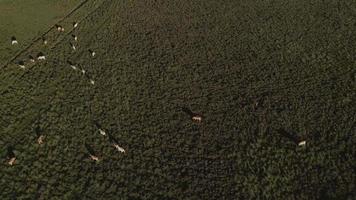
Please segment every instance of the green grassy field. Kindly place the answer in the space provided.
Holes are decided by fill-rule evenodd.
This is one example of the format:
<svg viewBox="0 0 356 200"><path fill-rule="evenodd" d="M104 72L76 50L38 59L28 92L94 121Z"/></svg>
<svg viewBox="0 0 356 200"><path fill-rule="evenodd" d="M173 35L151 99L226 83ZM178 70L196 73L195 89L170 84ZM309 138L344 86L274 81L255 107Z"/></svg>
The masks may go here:
<svg viewBox="0 0 356 200"><path fill-rule="evenodd" d="M90 1L65 23L67 32L49 32L50 46L36 43L13 61L25 60L26 69L20 69L14 62L0 69L0 159L0 195L1 199L128 199L351 199L356 196L356 151L355 147L356 79L356 21L354 17L356 4L349 1L293 0L261 1L229 0L182 0L176 1L110 0ZM125 155L111 147L107 136L101 136L92 121L96 121L126 149ZM203 123L194 123L182 110L182 106L204 115ZM27 57L43 51L48 60L29 64ZM17 159L13 166L7 165L7 147L13 147ZM90 145L100 159L99 163L90 159L85 144ZM78 28L73 30L67 28L76 16L82 16ZM40 128L46 142L41 145L37 144L36 126ZM297 146L290 137L308 141L305 147ZM73 61L79 69L73 70L66 61ZM71 34L78 35L78 42L73 41ZM90 56L89 49L96 51L95 57ZM75 44L76 52L71 49L70 43ZM79 70L85 68L87 77Z"/></svg>
<svg viewBox="0 0 356 200"><path fill-rule="evenodd" d="M9 59L17 52L33 41L33 39L40 35L52 26L59 20L62 18L74 8L78 4L83 0L0 0L0 64L3 65L3 63ZM19 43L19 45L12 46L10 39L13 35L16 37Z"/></svg>

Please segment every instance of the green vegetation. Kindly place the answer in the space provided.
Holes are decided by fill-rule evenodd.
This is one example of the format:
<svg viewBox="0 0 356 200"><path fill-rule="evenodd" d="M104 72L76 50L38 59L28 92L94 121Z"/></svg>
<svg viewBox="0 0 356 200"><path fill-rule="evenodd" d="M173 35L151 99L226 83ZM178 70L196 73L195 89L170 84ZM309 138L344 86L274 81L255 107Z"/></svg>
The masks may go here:
<svg viewBox="0 0 356 200"><path fill-rule="evenodd" d="M49 44L46 48L39 41L13 61L25 60L25 71L13 63L0 70L0 156L2 163L0 169L0 199L15 197L21 199L243 199L353 199L356 195L355 103L356 75L356 22L355 18L356 4L351 1L294 0L260 1L226 0L182 0L172 1L112 0L90 1L64 22L67 31L63 34L53 30L48 33ZM111 147L107 136L100 135L93 121L99 122L127 151L124 155ZM202 123L193 123L181 107L186 107L204 116ZM26 60L29 54L35 55L43 51L48 60L31 64ZM85 70L89 78L96 81L93 86L84 75L68 66L68 59ZM15 166L7 165L6 150L12 146L16 157ZM308 141L305 147L298 146L285 134ZM44 144L36 144L38 126L45 137ZM89 159L88 145L101 161L96 162ZM69 24L75 20L80 21L78 28L72 31ZM71 34L78 35L78 42L74 43ZM76 44L77 50L71 50L70 42ZM89 49L96 51L95 57L90 56Z"/></svg>
<svg viewBox="0 0 356 200"><path fill-rule="evenodd" d="M80 0L9 0L0 0L0 64L3 65L5 61L9 60L14 54L28 45L29 45L36 36L40 35L56 22L61 19L72 9L82 1ZM17 40L19 41L19 45L11 46L10 39L12 36L16 36Z"/></svg>

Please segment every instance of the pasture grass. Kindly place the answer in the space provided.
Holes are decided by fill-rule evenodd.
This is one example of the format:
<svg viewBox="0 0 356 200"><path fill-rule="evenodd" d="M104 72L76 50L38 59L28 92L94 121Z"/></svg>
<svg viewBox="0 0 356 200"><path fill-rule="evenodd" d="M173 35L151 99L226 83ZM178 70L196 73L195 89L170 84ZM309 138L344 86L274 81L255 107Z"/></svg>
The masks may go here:
<svg viewBox="0 0 356 200"><path fill-rule="evenodd" d="M78 4L82 0L0 0L0 64L3 64L17 52L29 44L36 36L40 35L52 26ZM13 35L16 37L19 43L20 44L12 46L10 39Z"/></svg>
<svg viewBox="0 0 356 200"><path fill-rule="evenodd" d="M356 29L354 15L356 4L350 1L294 0L260 1L230 0L181 0L177 1L105 0L100 6L94 3L87 7L95 8L73 32L78 36L77 51L72 51L69 45L73 40L70 34L51 33L51 48L36 44L19 58L24 58L30 53L45 52L48 60L34 63L24 70L13 64L0 70L0 132L1 162L6 163L6 147L13 146L18 162L12 167L3 164L0 168L0 195L5 199L15 196L22 199L237 199L352 199L355 195L355 121ZM92 121L97 120L126 150L126 154L118 153L98 131ZM205 116L201 124L194 123L180 108L186 107ZM95 81L94 86L79 72L71 69L66 60L74 61L78 67L86 69L87 75ZM38 124L46 137L44 146L37 145L34 128ZM99 163L91 162L84 144L89 144L101 159ZM305 147L298 147L290 137L308 141ZM93 59L87 49L93 49L97 54Z"/></svg>

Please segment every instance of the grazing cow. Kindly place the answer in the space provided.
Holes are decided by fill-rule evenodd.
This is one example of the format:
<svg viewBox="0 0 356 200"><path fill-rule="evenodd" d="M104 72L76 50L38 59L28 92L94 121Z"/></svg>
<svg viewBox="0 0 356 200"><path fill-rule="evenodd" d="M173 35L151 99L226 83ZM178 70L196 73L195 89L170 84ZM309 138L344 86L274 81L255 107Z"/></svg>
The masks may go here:
<svg viewBox="0 0 356 200"><path fill-rule="evenodd" d="M90 81L90 84L94 85L95 84L94 80L91 79L87 73L82 74Z"/></svg>
<svg viewBox="0 0 356 200"><path fill-rule="evenodd" d="M101 135L105 136L106 134L106 133L99 123L96 121L94 121L94 124L98 130Z"/></svg>
<svg viewBox="0 0 356 200"><path fill-rule="evenodd" d="M71 47L75 52L76 48L74 44L70 43Z"/></svg>
<svg viewBox="0 0 356 200"><path fill-rule="evenodd" d="M32 63L36 61L35 60L33 56L31 55L29 55L29 59L31 63L32 61Z"/></svg>
<svg viewBox="0 0 356 200"><path fill-rule="evenodd" d="M18 64L20 68L25 69L25 66L24 61L19 61Z"/></svg>
<svg viewBox="0 0 356 200"><path fill-rule="evenodd" d="M37 60L46 60L46 59L45 55L41 52L40 51L37 55Z"/></svg>
<svg viewBox="0 0 356 200"><path fill-rule="evenodd" d="M202 120L202 116L201 116L197 114L198 115L196 115L192 117L192 121L200 123Z"/></svg>
<svg viewBox="0 0 356 200"><path fill-rule="evenodd" d="M125 153L125 150L117 144L113 144L113 145L119 152L124 153Z"/></svg>
<svg viewBox="0 0 356 200"><path fill-rule="evenodd" d="M95 57L96 53L92 50L90 49L88 50L92 57Z"/></svg>
<svg viewBox="0 0 356 200"><path fill-rule="evenodd" d="M68 60L67 62L73 70L77 70L77 66L76 68L75 64Z"/></svg>
<svg viewBox="0 0 356 200"><path fill-rule="evenodd" d="M7 149L7 153L8 163L7 161L8 165L13 166L16 160L16 158L13 148L9 146Z"/></svg>
<svg viewBox="0 0 356 200"><path fill-rule="evenodd" d="M57 31L61 32L63 27L60 25L56 24L55 26L56 26Z"/></svg>
<svg viewBox="0 0 356 200"><path fill-rule="evenodd" d="M44 38L42 38L42 41L44 45L47 45L48 41Z"/></svg>
<svg viewBox="0 0 356 200"><path fill-rule="evenodd" d="M15 161L16 161L16 157L13 157L9 159L8 163L10 166L14 165Z"/></svg>
<svg viewBox="0 0 356 200"><path fill-rule="evenodd" d="M183 107L182 110L184 112L190 116L192 121L194 122L201 123L202 121L203 116L199 114L195 113L194 113L189 109L185 107Z"/></svg>
<svg viewBox="0 0 356 200"><path fill-rule="evenodd" d="M76 40L77 42L78 38L76 35L72 34L72 36L75 42Z"/></svg>
<svg viewBox="0 0 356 200"><path fill-rule="evenodd" d="M36 134L37 138L37 143L41 145L42 143L43 145L45 137L46 136L42 135L42 130L38 124L35 128L35 130L34 130Z"/></svg>
<svg viewBox="0 0 356 200"><path fill-rule="evenodd" d="M11 39L11 44L13 45L18 44L18 40L17 42L16 37L12 36Z"/></svg>
<svg viewBox="0 0 356 200"><path fill-rule="evenodd" d="M99 157L95 155L95 153L92 147L86 143L85 142L85 147L87 150L89 154L90 159L91 159L97 162L99 161Z"/></svg>
<svg viewBox="0 0 356 200"><path fill-rule="evenodd" d="M44 135L40 135L37 140L38 144L40 144L40 145L44 143L44 140L45 136Z"/></svg>
<svg viewBox="0 0 356 200"><path fill-rule="evenodd" d="M306 144L306 140L303 140L299 142L298 145L299 146L305 146Z"/></svg>
<svg viewBox="0 0 356 200"><path fill-rule="evenodd" d="M100 159L96 156L92 155L90 155L90 158L95 161L98 162L99 160Z"/></svg>
<svg viewBox="0 0 356 200"><path fill-rule="evenodd" d="M296 145L301 146L305 146L306 144L306 140L304 140L297 136L294 136L297 134L293 133L290 133L287 131L281 128L277 130L280 135L286 138L291 141Z"/></svg>
<svg viewBox="0 0 356 200"><path fill-rule="evenodd" d="M106 135L106 132L102 129L98 129L100 134L104 136Z"/></svg>
<svg viewBox="0 0 356 200"><path fill-rule="evenodd" d="M73 28L77 28L78 24L77 22L73 22Z"/></svg>
<svg viewBox="0 0 356 200"><path fill-rule="evenodd" d="M86 72L83 68L81 71L83 75L86 73Z"/></svg>
<svg viewBox="0 0 356 200"><path fill-rule="evenodd" d="M109 133L109 141L115 149L122 153L125 153L125 149L124 149L118 145L118 141L111 135Z"/></svg>

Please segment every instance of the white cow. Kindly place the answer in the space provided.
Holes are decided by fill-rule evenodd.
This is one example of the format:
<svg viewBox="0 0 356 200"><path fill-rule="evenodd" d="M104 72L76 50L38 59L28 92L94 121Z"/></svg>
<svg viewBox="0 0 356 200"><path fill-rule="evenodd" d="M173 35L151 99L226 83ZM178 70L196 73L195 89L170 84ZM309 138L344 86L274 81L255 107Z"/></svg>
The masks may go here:
<svg viewBox="0 0 356 200"><path fill-rule="evenodd" d="M14 165L15 161L16 161L16 157L14 157L10 158L10 160L8 162L8 163L10 166Z"/></svg>
<svg viewBox="0 0 356 200"><path fill-rule="evenodd" d="M46 57L43 55L39 56L36 58L39 60L46 60Z"/></svg>
<svg viewBox="0 0 356 200"><path fill-rule="evenodd" d="M194 115L196 116L192 116L192 121L199 123L202 121L202 116L198 115Z"/></svg>
<svg viewBox="0 0 356 200"><path fill-rule="evenodd" d="M90 53L92 57L95 57L96 53L92 50L89 49L89 53Z"/></svg>
<svg viewBox="0 0 356 200"><path fill-rule="evenodd" d="M98 162L99 160L99 158L97 156L93 155L90 154L90 158L95 161Z"/></svg>
<svg viewBox="0 0 356 200"><path fill-rule="evenodd" d="M117 144L113 144L113 145L119 152L124 153L125 153L125 150Z"/></svg>
<svg viewBox="0 0 356 200"><path fill-rule="evenodd" d="M76 41L78 40L78 37L76 35L72 34L73 39Z"/></svg>
<svg viewBox="0 0 356 200"><path fill-rule="evenodd" d="M106 132L102 129L98 129L100 134L104 136L106 135Z"/></svg>
<svg viewBox="0 0 356 200"><path fill-rule="evenodd" d="M30 62L34 63L35 61L34 57L30 55L29 58Z"/></svg>
<svg viewBox="0 0 356 200"><path fill-rule="evenodd" d="M19 61L18 64L20 68L25 69L25 65L23 61Z"/></svg>
<svg viewBox="0 0 356 200"><path fill-rule="evenodd" d="M74 65L70 65L73 70L77 70L77 67Z"/></svg>
<svg viewBox="0 0 356 200"><path fill-rule="evenodd" d="M37 140L38 144L40 144L40 145L44 143L44 138L46 137L42 135L41 134Z"/></svg>
<svg viewBox="0 0 356 200"><path fill-rule="evenodd" d="M74 50L75 52L76 48L74 44L70 44L73 50Z"/></svg>
<svg viewBox="0 0 356 200"><path fill-rule="evenodd" d="M77 70L77 68L75 64L68 60L67 62L73 70Z"/></svg>
<svg viewBox="0 0 356 200"><path fill-rule="evenodd" d="M298 144L298 146L305 146L306 145L306 141L304 139L302 142L301 140Z"/></svg>
<svg viewBox="0 0 356 200"><path fill-rule="evenodd" d="M12 36L11 39L11 44L14 45L18 44L18 42L16 38L17 37Z"/></svg>
<svg viewBox="0 0 356 200"><path fill-rule="evenodd" d="M55 27L56 25L57 31L62 32L64 32L64 28L60 25L56 24Z"/></svg>
<svg viewBox="0 0 356 200"><path fill-rule="evenodd" d="M61 32L62 31L62 27L60 25L56 25L57 31Z"/></svg>

